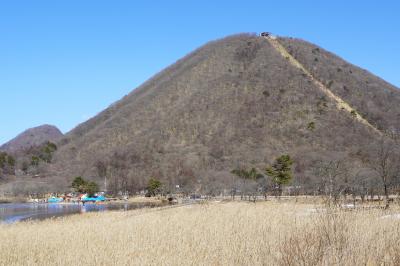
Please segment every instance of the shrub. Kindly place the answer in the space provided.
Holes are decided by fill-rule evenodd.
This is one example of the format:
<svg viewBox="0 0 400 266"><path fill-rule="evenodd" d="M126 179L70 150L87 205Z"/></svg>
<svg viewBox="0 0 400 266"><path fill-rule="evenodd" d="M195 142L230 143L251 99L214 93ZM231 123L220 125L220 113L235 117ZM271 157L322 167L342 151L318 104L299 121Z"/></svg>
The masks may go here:
<svg viewBox="0 0 400 266"><path fill-rule="evenodd" d="M155 196L156 194L160 193L162 185L161 181L155 178L150 178L147 188L148 192L151 196Z"/></svg>
<svg viewBox="0 0 400 266"><path fill-rule="evenodd" d="M75 177L72 183L71 187L75 189L75 191L82 193L86 193L90 196L92 196L97 192L99 191L99 188L96 182L90 181L89 182L85 180L80 176L77 177Z"/></svg>
<svg viewBox="0 0 400 266"><path fill-rule="evenodd" d="M308 122L307 128L308 130L313 131L315 128L315 122L310 122L309 124Z"/></svg>
<svg viewBox="0 0 400 266"><path fill-rule="evenodd" d="M281 265L341 265L343 262L343 255L345 254L349 237L349 228L346 217L341 213L337 213L337 210L331 209L325 214L320 215L305 228L299 228L297 234L291 234L285 238L281 245L280 250L281 256L278 263Z"/></svg>

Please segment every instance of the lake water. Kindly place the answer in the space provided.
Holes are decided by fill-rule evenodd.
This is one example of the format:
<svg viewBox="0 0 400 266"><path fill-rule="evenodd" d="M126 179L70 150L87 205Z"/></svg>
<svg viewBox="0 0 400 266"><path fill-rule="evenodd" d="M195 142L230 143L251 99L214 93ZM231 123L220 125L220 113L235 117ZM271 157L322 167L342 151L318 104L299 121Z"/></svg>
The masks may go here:
<svg viewBox="0 0 400 266"><path fill-rule="evenodd" d="M96 204L87 203L84 205L78 204L36 203L8 203L6 204L0 204L0 222L5 223L12 223L20 221L33 220L41 220L49 218L89 212L94 212L113 211L117 210L124 211L148 207L155 207L160 206L160 204L154 203L118 203Z"/></svg>

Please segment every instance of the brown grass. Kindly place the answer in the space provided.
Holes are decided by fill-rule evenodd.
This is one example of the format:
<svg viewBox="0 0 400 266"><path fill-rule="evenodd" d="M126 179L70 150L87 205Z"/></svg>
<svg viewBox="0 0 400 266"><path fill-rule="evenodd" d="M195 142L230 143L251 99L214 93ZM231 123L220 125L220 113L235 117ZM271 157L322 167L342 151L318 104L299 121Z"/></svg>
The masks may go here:
<svg viewBox="0 0 400 266"><path fill-rule="evenodd" d="M313 205L288 202L236 203L213 203L166 209L145 209L126 212L93 213L37 222L28 222L0 226L0 265L7 265L382 265L400 265L400 220L390 216L382 217L396 213L396 208L389 211L376 210L347 212L336 210L316 210Z"/></svg>

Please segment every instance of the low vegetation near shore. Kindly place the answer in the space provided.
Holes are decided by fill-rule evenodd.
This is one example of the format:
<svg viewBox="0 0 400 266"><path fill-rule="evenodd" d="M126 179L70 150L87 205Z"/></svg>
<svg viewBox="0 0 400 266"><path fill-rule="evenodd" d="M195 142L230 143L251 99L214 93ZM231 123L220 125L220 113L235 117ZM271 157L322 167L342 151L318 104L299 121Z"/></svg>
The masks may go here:
<svg viewBox="0 0 400 266"><path fill-rule="evenodd" d="M144 209L125 212L91 213L41 221L25 222L7 225L0 225L0 265L383 265L400 265L400 214L400 209L394 206L389 210L374 209L355 211L328 209L321 205L287 202L282 201L253 203L241 202L217 202L158 209Z"/></svg>

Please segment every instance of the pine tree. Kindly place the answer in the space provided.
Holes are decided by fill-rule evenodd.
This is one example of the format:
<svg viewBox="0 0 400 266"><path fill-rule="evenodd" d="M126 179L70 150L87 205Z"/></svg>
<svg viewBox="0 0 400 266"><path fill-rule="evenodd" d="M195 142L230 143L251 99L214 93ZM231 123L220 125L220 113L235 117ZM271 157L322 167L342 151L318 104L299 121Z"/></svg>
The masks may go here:
<svg viewBox="0 0 400 266"><path fill-rule="evenodd" d="M266 168L265 173L266 171L266 175L270 176L275 184L278 186L279 195L282 195L282 186L290 183L292 179L292 174L291 167L293 163L293 161L289 155L283 155L276 159L276 160L272 166Z"/></svg>

